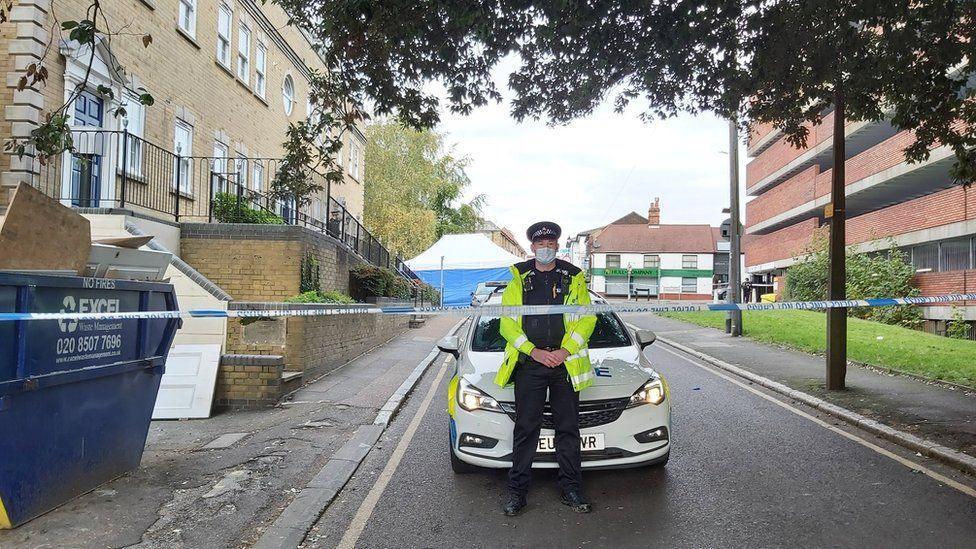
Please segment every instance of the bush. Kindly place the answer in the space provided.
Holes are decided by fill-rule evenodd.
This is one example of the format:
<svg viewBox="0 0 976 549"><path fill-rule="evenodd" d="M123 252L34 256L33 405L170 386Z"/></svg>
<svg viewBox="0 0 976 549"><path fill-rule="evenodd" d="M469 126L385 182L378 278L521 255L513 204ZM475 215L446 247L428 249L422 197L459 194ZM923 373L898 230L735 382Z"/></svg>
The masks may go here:
<svg viewBox="0 0 976 549"><path fill-rule="evenodd" d="M320 281L320 270L318 261L313 258L311 254L306 254L302 261L300 272L300 292L304 293L309 292L318 292L321 290Z"/></svg>
<svg viewBox="0 0 976 549"><path fill-rule="evenodd" d="M382 297L387 295L387 289L395 275L391 271L367 264L361 264L350 269L350 293L357 299L363 300L369 297Z"/></svg>
<svg viewBox="0 0 976 549"><path fill-rule="evenodd" d="M969 332L969 328L964 318L963 311L953 304L952 309L951 320L946 321L946 336L955 339L968 339Z"/></svg>
<svg viewBox="0 0 976 549"><path fill-rule="evenodd" d="M424 300L430 302L439 301L439 293L429 284L411 282L392 270L366 264L362 264L350 269L350 292L356 299L363 300L373 297L388 297L406 300L412 299L418 286Z"/></svg>
<svg viewBox="0 0 976 549"><path fill-rule="evenodd" d="M264 210L252 208L243 197L239 203L237 196L233 194L220 192L215 194L213 205L213 215L217 222L224 223L276 224L283 224L284 222L281 218L273 213Z"/></svg>
<svg viewBox="0 0 976 549"><path fill-rule="evenodd" d="M330 290L325 292L319 291L307 291L292 297L287 298L284 302L293 303L322 303L345 304L349 304L357 302L353 298L340 292Z"/></svg>
<svg viewBox="0 0 976 549"><path fill-rule="evenodd" d="M911 284L916 271L904 253L894 247L872 254L862 253L852 248L848 250L846 258L846 293L848 299L861 299L883 297L912 297L920 295L919 290ZM820 232L806 250L806 257L787 270L787 299L799 301L826 300L828 295L829 261L826 236ZM918 308L913 306L897 306L893 307L861 307L848 309L849 316L912 328L918 327L922 321L922 315Z"/></svg>
<svg viewBox="0 0 976 549"><path fill-rule="evenodd" d="M420 295L422 300L426 302L435 303L440 303L440 294L438 290L432 286L428 284L423 282L419 282L420 289L421 293Z"/></svg>

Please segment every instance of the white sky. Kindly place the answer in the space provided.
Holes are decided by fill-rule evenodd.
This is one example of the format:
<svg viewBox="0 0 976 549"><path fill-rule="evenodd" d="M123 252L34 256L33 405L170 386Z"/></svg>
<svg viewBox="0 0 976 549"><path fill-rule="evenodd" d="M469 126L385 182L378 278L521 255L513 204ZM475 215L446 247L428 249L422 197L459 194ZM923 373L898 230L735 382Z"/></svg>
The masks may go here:
<svg viewBox="0 0 976 549"><path fill-rule="evenodd" d="M486 217L498 225L507 227L527 246L525 230L532 222L549 219L562 225L563 237L606 224L633 211L645 216L654 196L660 197L662 223L706 223L716 226L728 216L720 212L729 203L728 123L711 115L685 116L643 124L635 112L617 114L607 102L590 116L565 126L551 127L540 121L514 122L507 104L493 104L477 110L467 117L444 112L439 130L447 133L447 143L455 145L455 151L472 159L468 172L473 182L465 199L481 194L487 196ZM740 145L740 188L744 188L745 147ZM506 78L496 79L502 89Z"/></svg>

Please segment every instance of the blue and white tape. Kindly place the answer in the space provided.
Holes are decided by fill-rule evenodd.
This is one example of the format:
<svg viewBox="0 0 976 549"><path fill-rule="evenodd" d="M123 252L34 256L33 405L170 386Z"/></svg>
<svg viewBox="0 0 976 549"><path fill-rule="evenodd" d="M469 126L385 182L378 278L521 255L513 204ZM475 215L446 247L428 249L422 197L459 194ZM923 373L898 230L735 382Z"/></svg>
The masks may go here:
<svg viewBox="0 0 976 549"><path fill-rule="evenodd" d="M925 297L878 298L860 300L808 301L769 303L698 303L682 305L641 305L633 302L619 303L602 303L587 305L546 305L514 306L486 305L475 307L414 307L410 306L380 307L375 306L326 308L320 307L303 309L299 308L230 310L207 309L131 312L72 312L38 313L0 312L0 321L65 320L87 319L92 320L158 319L181 318L255 318L310 317L357 314L365 314L483 316L512 316L551 314L646 313L721 311L741 310L746 311L796 310L911 305L925 305L966 301L976 301L976 294L953 294L948 295Z"/></svg>

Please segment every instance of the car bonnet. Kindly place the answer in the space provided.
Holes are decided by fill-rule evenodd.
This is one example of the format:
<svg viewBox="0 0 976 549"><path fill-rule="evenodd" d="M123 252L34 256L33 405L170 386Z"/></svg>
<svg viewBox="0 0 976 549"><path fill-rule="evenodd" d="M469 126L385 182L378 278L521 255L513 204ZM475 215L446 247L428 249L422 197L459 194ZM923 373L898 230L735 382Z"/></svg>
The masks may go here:
<svg viewBox="0 0 976 549"><path fill-rule="evenodd" d="M645 357L641 357L638 348L632 345L622 347L589 349L589 355L596 375L593 386L586 389L581 393L581 400L591 400L628 397L650 378L656 375ZM494 381L503 359L503 352L474 352L467 350L461 357L459 365L459 374L480 390L501 401L514 401L514 391L511 385L503 388L496 385Z"/></svg>

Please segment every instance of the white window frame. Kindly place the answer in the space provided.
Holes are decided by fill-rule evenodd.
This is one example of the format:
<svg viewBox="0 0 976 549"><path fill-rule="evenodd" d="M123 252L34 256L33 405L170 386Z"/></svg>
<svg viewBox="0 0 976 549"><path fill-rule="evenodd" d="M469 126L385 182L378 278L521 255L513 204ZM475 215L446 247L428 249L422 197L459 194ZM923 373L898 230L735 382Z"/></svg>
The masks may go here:
<svg viewBox="0 0 976 549"><path fill-rule="evenodd" d="M179 28L193 38L196 38L197 0L179 0L177 24Z"/></svg>
<svg viewBox="0 0 976 549"><path fill-rule="evenodd" d="M174 170L173 189L185 194L190 194L192 174L192 163L188 157L192 156L193 133L194 129L192 125L181 119L177 119L174 128L174 151L179 151L180 159L178 166L176 168L180 174L179 188L176 187L176 182L177 172ZM185 142L181 142L180 137L180 131L185 132L186 136ZM185 149L179 146L185 144Z"/></svg>
<svg viewBox="0 0 976 549"><path fill-rule="evenodd" d="M227 181L227 164L229 153L229 147L219 140L214 142L213 149L213 157L211 178L215 174L217 177L217 182L214 188L214 192L231 192Z"/></svg>
<svg viewBox="0 0 976 549"><path fill-rule="evenodd" d="M360 144L351 140L349 147L349 161L347 169L349 175L358 181L360 178Z"/></svg>
<svg viewBox="0 0 976 549"><path fill-rule="evenodd" d="M255 84L254 88L255 92L260 98L265 99L266 95L266 80L267 45L259 41L257 44L255 55Z"/></svg>
<svg viewBox="0 0 976 549"><path fill-rule="evenodd" d="M252 163L252 178L253 190L257 192L262 192L262 188L264 177L264 167L261 161L257 160Z"/></svg>
<svg viewBox="0 0 976 549"><path fill-rule="evenodd" d="M282 98L285 115L290 117L294 110L295 100L295 89L294 80L290 74L286 74L282 84Z"/></svg>
<svg viewBox="0 0 976 549"><path fill-rule="evenodd" d="M682 255L682 269L698 269L698 255ZM688 265L689 262L693 262L691 266Z"/></svg>
<svg viewBox="0 0 976 549"><path fill-rule="evenodd" d="M607 254L605 257L605 268L609 269L610 268L621 268L621 258L620 254ZM616 265L612 266L610 264L610 257L615 257Z"/></svg>
<svg viewBox="0 0 976 549"><path fill-rule="evenodd" d="M217 61L230 70L230 46L232 34L233 22L233 9L222 1L218 5L217 32L217 50L216 55ZM226 23L226 29L222 29L221 18L224 14L227 18Z"/></svg>
<svg viewBox="0 0 976 549"><path fill-rule="evenodd" d="M128 132L126 150L126 157L125 161L127 165L123 167L127 175L142 177L144 151L142 138L144 134L145 116L145 108L135 94L125 91L125 98L126 105L125 128Z"/></svg>
<svg viewBox="0 0 976 549"><path fill-rule="evenodd" d="M681 293L697 293L697 285L698 281L697 277L681 277ZM694 281L693 284L686 285L686 280L690 280ZM691 287L690 291L687 290Z"/></svg>
<svg viewBox="0 0 976 549"><path fill-rule="evenodd" d="M238 29L237 60L237 77L248 86L250 82L250 60L251 38L252 34L250 29L245 23L241 22Z"/></svg>
<svg viewBox="0 0 976 549"><path fill-rule="evenodd" d="M249 189L248 180L249 182L249 168L250 170L248 159L244 154L238 152L234 158L235 166L235 171L238 175L238 180L235 182L243 189Z"/></svg>
<svg viewBox="0 0 976 549"><path fill-rule="evenodd" d="M643 254L643 268L655 268L660 269L660 265L661 259L659 254ZM653 258L653 264L649 265L648 258Z"/></svg>

